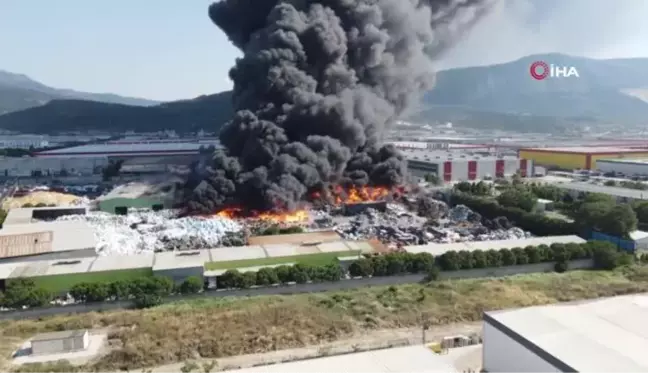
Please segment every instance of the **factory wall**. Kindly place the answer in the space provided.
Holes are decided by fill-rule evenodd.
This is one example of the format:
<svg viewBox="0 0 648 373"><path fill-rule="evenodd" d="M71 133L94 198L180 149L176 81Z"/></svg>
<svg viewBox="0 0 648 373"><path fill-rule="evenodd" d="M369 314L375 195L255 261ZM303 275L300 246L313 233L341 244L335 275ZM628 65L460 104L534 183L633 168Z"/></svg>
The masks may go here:
<svg viewBox="0 0 648 373"><path fill-rule="evenodd" d="M483 326L483 353L482 369L487 372L491 373L500 372L561 372L561 371L527 348L491 324L485 314Z"/></svg>
<svg viewBox="0 0 648 373"><path fill-rule="evenodd" d="M152 273L156 276L162 276L171 278L175 283L181 283L190 277L197 277L203 280L204 276L204 266L199 266L193 267L177 268L160 270L156 270Z"/></svg>
<svg viewBox="0 0 648 373"><path fill-rule="evenodd" d="M643 158L648 157L648 152L640 152L636 153L633 152L629 153L616 153L594 154L590 156L591 161L590 162L590 167L587 169L596 169L597 165L597 161L604 159L630 158Z"/></svg>
<svg viewBox="0 0 648 373"><path fill-rule="evenodd" d="M170 208L170 201L165 200L161 198L149 197L140 197L138 198L113 198L99 201L99 209L104 212L112 213L113 214L117 213L116 208L126 207L127 208L152 208L156 205L161 205L165 208Z"/></svg>
<svg viewBox="0 0 648 373"><path fill-rule="evenodd" d="M519 153L519 157L525 159L532 160L535 164L545 166L554 166L566 169L585 169L587 162L587 155L584 153L575 153L555 152L520 149Z"/></svg>
<svg viewBox="0 0 648 373"><path fill-rule="evenodd" d="M64 169L70 174L92 175L108 164L108 157L96 158L60 158L52 159L48 158L26 157L24 158L3 158L0 162L0 176L30 176L35 172L39 172L43 175L52 175L60 173Z"/></svg>
<svg viewBox="0 0 648 373"><path fill-rule="evenodd" d="M648 163L644 163L638 162L639 163L623 162L610 161L602 160L598 160L596 163L596 168L600 171L605 173L610 172L622 173L626 175L648 175Z"/></svg>
<svg viewBox="0 0 648 373"><path fill-rule="evenodd" d="M446 159L433 159L426 161L408 161L408 168L411 175L423 179L428 173L437 174L440 179L446 182L479 180L489 177L491 178L512 176L523 168L525 171L521 172L522 176L529 176L533 175L533 170L534 162L529 160L514 158L502 158L498 159L492 158L452 158Z"/></svg>

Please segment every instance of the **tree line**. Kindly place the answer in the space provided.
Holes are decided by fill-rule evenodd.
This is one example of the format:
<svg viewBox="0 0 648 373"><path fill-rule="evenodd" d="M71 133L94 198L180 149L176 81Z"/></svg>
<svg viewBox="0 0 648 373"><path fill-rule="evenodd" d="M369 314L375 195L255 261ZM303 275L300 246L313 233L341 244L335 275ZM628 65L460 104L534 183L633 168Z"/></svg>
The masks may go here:
<svg viewBox="0 0 648 373"><path fill-rule="evenodd" d="M527 264L555 262L555 270L559 272L567 271L569 260L586 259L594 259L595 268L609 270L613 269L629 260L630 256L618 252L613 244L596 241L591 241L581 244L560 244L520 247L511 249L463 251L449 251L436 257L428 253L410 253L402 252L363 257L351 263L346 273L337 261L322 265L309 265L301 263L293 266L283 266L262 268L257 272L240 272L234 269L226 271L218 280L218 288L227 289L246 289L256 286L260 287L294 283L301 284L339 281L347 276L354 277L377 277L410 274L427 274L428 280L435 280L441 271L456 271L483 268L493 268ZM133 300L136 306L141 308L159 305L165 297L180 294L196 294L205 290L203 279L196 277L190 277L180 284L175 284L169 277L151 276L127 280L118 280L111 282L89 282L75 284L68 292L78 302L87 303L122 300ZM27 278L9 280L5 291L0 294L0 306L13 309L45 306L55 299L55 294L35 284L34 280Z"/></svg>
<svg viewBox="0 0 648 373"><path fill-rule="evenodd" d="M492 188L482 184L460 183L455 186L452 200L453 204L463 204L488 218L504 216L521 228L540 236L570 234L583 234L589 230L593 230L624 238L628 237L629 233L641 227L648 227L648 201L637 201L630 203L619 203L611 196L595 193L587 193L576 199L564 190L551 185L521 182L515 182L496 186L500 193L495 197ZM553 201L557 210L573 220L573 222L568 222L562 219L544 216L535 212L538 198Z"/></svg>

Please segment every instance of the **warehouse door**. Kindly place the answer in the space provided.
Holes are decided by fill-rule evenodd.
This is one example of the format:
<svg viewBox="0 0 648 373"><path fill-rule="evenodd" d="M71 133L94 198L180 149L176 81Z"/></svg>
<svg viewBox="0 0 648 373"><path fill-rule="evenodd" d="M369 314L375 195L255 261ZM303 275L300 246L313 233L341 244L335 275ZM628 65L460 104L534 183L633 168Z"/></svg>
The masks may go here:
<svg viewBox="0 0 648 373"><path fill-rule="evenodd" d="M163 209L163 205L161 204L156 204L152 205L152 210L155 211L159 211Z"/></svg>
<svg viewBox="0 0 648 373"><path fill-rule="evenodd" d="M125 206L118 206L116 207L115 208L115 214L120 215L127 215L128 208Z"/></svg>

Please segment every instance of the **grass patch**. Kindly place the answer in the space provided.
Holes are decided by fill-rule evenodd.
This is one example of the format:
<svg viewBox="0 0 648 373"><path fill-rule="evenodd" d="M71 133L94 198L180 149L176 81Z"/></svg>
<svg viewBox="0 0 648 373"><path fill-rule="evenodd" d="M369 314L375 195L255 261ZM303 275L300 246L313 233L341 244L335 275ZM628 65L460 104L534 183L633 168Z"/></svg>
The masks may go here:
<svg viewBox="0 0 648 373"><path fill-rule="evenodd" d="M223 270L261 266L272 265L276 265L288 263L300 263L310 265L322 265L330 263L338 258L338 257L360 255L361 251L357 250L352 251L346 250L347 251L308 254L300 255L288 256L251 259L217 262L208 262L205 266L207 270Z"/></svg>
<svg viewBox="0 0 648 373"><path fill-rule="evenodd" d="M106 283L118 280L132 280L136 278L152 276L152 268L141 268L139 269L134 269L96 272L45 276L32 277L37 286L44 288L52 292L57 293L65 292L78 283Z"/></svg>
<svg viewBox="0 0 648 373"><path fill-rule="evenodd" d="M52 317L39 320L17 320L0 322L0 340L15 341L43 332L74 329L110 327L111 331L109 337L115 347L109 354L83 367L81 371L116 371L127 368L131 370L191 360L200 357L207 359L315 345L357 335L367 330L412 327L420 327L420 315L424 312L430 316L431 325L481 321L482 311L544 304L648 291L648 271L638 267L611 272L591 271L575 271L562 274L549 273L515 276L497 279L478 279L442 281L425 284L363 288L325 293L243 298L206 298L174 303L147 310L127 310Z"/></svg>

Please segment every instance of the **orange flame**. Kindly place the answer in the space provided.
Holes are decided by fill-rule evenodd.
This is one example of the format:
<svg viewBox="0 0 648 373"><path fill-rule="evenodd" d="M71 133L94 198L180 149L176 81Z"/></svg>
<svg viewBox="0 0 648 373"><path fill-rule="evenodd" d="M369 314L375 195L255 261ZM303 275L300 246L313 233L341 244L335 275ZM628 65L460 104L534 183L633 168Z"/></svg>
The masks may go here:
<svg viewBox="0 0 648 373"><path fill-rule="evenodd" d="M244 218L264 221L276 223L301 223L309 221L310 216L307 210L303 209L287 212L263 212L253 211L246 214L242 208L235 207L231 207L222 210L215 214L217 216L230 219L239 219Z"/></svg>
<svg viewBox="0 0 648 373"><path fill-rule="evenodd" d="M339 185L332 188L331 193L332 201L337 205L350 203L348 204L356 203L380 201L387 199L392 192L390 188L379 186L372 186L374 187L366 186L345 188ZM320 198L320 194L318 193L313 196L315 198Z"/></svg>

